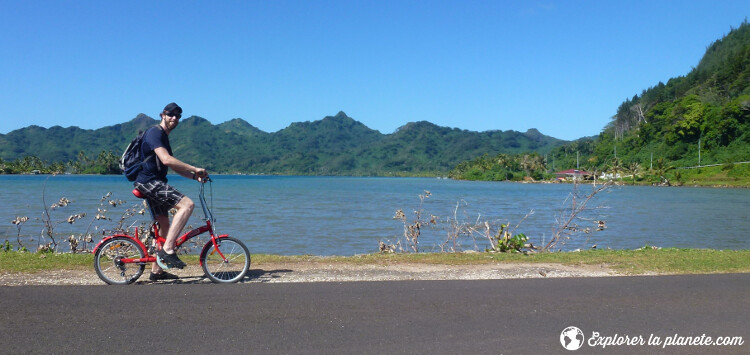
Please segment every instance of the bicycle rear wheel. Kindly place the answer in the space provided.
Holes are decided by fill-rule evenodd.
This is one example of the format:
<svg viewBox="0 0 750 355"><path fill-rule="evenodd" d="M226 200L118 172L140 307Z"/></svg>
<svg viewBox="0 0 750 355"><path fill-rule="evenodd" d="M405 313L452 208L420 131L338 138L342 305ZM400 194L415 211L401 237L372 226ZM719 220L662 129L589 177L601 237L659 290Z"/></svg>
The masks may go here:
<svg viewBox="0 0 750 355"><path fill-rule="evenodd" d="M212 281L216 283L235 283L242 279L246 274L249 269L251 261L250 253L247 247L242 242L235 238L229 237L222 237L217 239L218 250L211 240L204 247L200 256L200 262L207 277Z"/></svg>
<svg viewBox="0 0 750 355"><path fill-rule="evenodd" d="M145 253L136 242L129 238L123 237L115 237L102 244L97 250L95 254L94 267L97 274L104 282L111 285L123 284L130 284L137 280L143 273L145 268L145 264L127 263L122 263L121 259L137 259L145 257Z"/></svg>

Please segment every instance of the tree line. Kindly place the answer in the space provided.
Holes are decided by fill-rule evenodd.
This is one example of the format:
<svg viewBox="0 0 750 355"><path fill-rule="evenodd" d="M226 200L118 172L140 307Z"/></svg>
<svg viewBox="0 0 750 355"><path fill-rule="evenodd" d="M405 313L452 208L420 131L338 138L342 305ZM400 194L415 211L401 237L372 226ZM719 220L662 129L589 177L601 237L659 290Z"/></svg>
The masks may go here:
<svg viewBox="0 0 750 355"><path fill-rule="evenodd" d="M103 151L93 158L88 156L85 152L81 151L75 160L71 160L66 162L48 162L41 159L34 155L25 156L25 157L7 161L0 158L0 174L30 174L34 173L47 174L63 174L67 173L76 174L121 174L119 167L119 157L110 151Z"/></svg>
<svg viewBox="0 0 750 355"><path fill-rule="evenodd" d="M526 132L506 131L493 131L477 132L438 126L426 121L408 123L392 133L384 134L371 129L341 112L335 116L329 116L319 121L294 123L279 132L266 133L239 119L215 125L202 117L192 116L181 121L180 126L170 138L174 155L187 162L204 167L214 173L230 173L298 175L343 175L364 176L421 175L444 176L459 163L480 155L493 152L516 153L535 151L546 152L564 142L532 129ZM138 132L159 123L148 116L141 114L129 122L93 130L86 130L75 127L59 127L45 128L33 126L17 130L0 136L0 157L15 164L11 171L23 171L32 161L22 161L27 157L35 157L47 162L81 162L81 169L68 167L57 169L77 173L90 170L108 172L106 159L78 159L81 152L121 152ZM98 170L88 163L101 160Z"/></svg>

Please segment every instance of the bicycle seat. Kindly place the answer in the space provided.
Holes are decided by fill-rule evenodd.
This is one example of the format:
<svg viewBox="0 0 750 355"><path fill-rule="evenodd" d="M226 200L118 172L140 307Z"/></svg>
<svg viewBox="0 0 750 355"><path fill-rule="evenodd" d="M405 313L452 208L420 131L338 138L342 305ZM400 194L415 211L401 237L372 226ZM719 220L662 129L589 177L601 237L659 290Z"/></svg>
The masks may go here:
<svg viewBox="0 0 750 355"><path fill-rule="evenodd" d="M135 197L142 199L146 197L137 189L133 189L132 192Z"/></svg>

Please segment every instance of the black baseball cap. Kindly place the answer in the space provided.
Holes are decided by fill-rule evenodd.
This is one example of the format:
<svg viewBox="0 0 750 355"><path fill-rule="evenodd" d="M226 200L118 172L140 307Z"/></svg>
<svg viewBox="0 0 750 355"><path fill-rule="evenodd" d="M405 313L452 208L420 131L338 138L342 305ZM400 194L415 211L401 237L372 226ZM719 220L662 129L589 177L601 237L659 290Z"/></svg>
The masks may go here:
<svg viewBox="0 0 750 355"><path fill-rule="evenodd" d="M164 109L165 112L175 114L180 114L183 112L182 108L178 105L176 103L172 102L172 103L167 104Z"/></svg>

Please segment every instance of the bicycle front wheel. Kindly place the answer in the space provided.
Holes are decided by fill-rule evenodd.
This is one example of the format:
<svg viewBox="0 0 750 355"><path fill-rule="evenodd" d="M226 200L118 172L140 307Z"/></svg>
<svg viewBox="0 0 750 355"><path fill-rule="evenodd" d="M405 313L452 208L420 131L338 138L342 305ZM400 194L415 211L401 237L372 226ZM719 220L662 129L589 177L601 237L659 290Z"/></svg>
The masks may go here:
<svg viewBox="0 0 750 355"><path fill-rule="evenodd" d="M235 283L242 279L246 274L249 269L251 261L250 253L247 247L242 242L235 238L229 237L217 238L217 246L211 240L206 244L200 256L200 262L207 277L212 281L216 283Z"/></svg>
<svg viewBox="0 0 750 355"><path fill-rule="evenodd" d="M114 285L119 284L129 284L134 282L143 274L145 267L145 263L123 263L122 259L139 259L145 257L145 253L135 241L129 238L123 237L115 237L102 244L97 250L95 254L94 267L97 274L102 280L108 284Z"/></svg>

